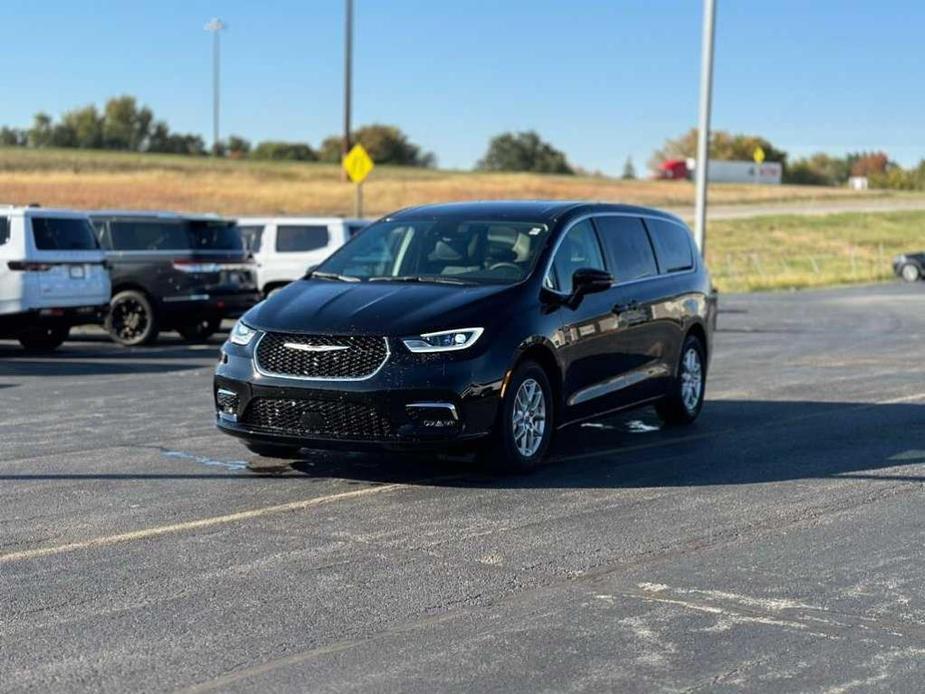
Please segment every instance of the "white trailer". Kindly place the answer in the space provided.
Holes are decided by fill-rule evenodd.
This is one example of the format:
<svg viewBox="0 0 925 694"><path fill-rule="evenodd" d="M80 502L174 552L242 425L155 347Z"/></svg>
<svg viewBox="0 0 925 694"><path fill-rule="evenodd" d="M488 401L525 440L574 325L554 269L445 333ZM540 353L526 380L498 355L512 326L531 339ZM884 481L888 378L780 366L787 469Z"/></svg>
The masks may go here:
<svg viewBox="0 0 925 694"><path fill-rule="evenodd" d="M779 185L782 180L782 165L778 162L765 162L760 165L754 162L746 161L736 161L710 160L708 170L708 181L714 183L746 183ZM695 170L696 162L690 159L687 166L693 171Z"/></svg>

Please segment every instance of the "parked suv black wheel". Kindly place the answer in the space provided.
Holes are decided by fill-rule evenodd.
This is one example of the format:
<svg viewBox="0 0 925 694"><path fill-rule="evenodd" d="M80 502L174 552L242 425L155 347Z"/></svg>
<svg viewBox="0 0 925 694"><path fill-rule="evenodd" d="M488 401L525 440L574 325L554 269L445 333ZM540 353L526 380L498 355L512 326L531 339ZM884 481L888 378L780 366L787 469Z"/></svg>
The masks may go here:
<svg viewBox="0 0 925 694"><path fill-rule="evenodd" d="M699 416L704 400L706 369L705 350L700 338L690 334L685 340L681 349L677 374L666 397L655 405L658 414L665 423L671 425L682 425L691 423Z"/></svg>
<svg viewBox="0 0 925 694"><path fill-rule="evenodd" d="M534 361L524 361L516 368L507 386L495 430L480 452L481 462L490 469L504 473L526 472L535 467L544 457L550 445L554 429L554 410L551 385L545 370Z"/></svg>
<svg viewBox="0 0 925 694"><path fill-rule="evenodd" d="M67 338L70 330L69 326L52 326L48 327L37 327L29 328L18 335L18 339L23 348L29 351L43 352L56 350Z"/></svg>
<svg viewBox="0 0 925 694"><path fill-rule="evenodd" d="M181 325L177 327L177 331L187 342L206 342L221 326L221 318L215 317L205 318L195 322Z"/></svg>
<svg viewBox="0 0 925 694"><path fill-rule="evenodd" d="M150 301L144 293L136 290L125 290L115 295L111 300L110 309L105 322L105 327L114 341L125 346L135 346L153 343L157 338L159 331L158 321Z"/></svg>

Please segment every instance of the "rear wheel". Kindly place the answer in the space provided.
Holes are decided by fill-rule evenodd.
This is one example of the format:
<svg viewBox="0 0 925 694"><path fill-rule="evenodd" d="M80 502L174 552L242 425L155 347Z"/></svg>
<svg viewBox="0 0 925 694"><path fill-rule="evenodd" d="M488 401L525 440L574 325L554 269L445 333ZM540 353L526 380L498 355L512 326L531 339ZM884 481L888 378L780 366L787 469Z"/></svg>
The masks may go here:
<svg viewBox="0 0 925 694"><path fill-rule="evenodd" d="M666 424L673 425L691 424L699 415L704 401L706 367L704 347L700 339L690 334L683 343L677 375L673 380L667 396L655 405L657 413Z"/></svg>
<svg viewBox="0 0 925 694"><path fill-rule="evenodd" d="M68 337L70 326L53 326L41 327L37 326L23 331L18 337L19 341L23 348L29 351L41 352L52 351L58 348Z"/></svg>
<svg viewBox="0 0 925 694"><path fill-rule="evenodd" d="M505 396L501 404L498 420L492 436L480 452L481 462L492 470L508 473L525 472L537 466L544 457L551 443L554 426L554 413L551 384L544 369L534 361L525 361L516 368L507 387Z"/></svg>
<svg viewBox="0 0 925 694"><path fill-rule="evenodd" d="M221 318L215 317L205 318L195 322L178 326L177 330L184 339L189 342L203 342L209 339L214 333L218 331L221 325Z"/></svg>
<svg viewBox="0 0 925 694"><path fill-rule="evenodd" d="M145 294L136 290L127 290L118 293L111 299L110 310L105 322L105 327L114 341L125 346L135 346L149 344L155 341L159 331L157 319L151 303Z"/></svg>
<svg viewBox="0 0 925 694"><path fill-rule="evenodd" d="M921 271L917 265L911 263L907 263L901 267L901 278L907 282L918 282L921 278Z"/></svg>

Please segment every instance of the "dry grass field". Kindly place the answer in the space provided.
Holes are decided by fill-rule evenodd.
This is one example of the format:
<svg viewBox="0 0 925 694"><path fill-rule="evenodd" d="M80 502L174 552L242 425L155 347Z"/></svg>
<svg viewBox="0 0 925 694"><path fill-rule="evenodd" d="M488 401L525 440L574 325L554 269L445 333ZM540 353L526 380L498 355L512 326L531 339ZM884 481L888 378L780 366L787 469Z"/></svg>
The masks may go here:
<svg viewBox="0 0 925 694"><path fill-rule="evenodd" d="M212 211L224 214L351 214L354 188L341 180L339 167L330 164L217 160L179 156L69 150L33 150L0 147L0 202L19 203L38 202L44 205L83 208L123 208ZM693 200L693 185L687 182L631 181L592 177L426 170L379 166L364 185L365 213L376 215L410 205L449 200L523 198L593 199L669 207L688 206ZM724 204L828 200L859 195L844 189L797 186L757 186L724 184L711 186L711 203ZM882 192L866 194L872 198L888 195Z"/></svg>
<svg viewBox="0 0 925 694"><path fill-rule="evenodd" d="M46 206L213 211L225 214L351 214L354 188L341 180L338 166L321 164L236 161L162 155L59 150L0 149L0 202L19 203L38 202ZM821 216L782 215L711 221L707 258L717 285L723 292L799 288L882 280L891 276L890 258L898 252L925 249L925 212L850 213ZM378 167L365 186L366 215L372 216L410 205L447 200L506 198L590 199L689 209L693 199L693 186L686 182L627 181L594 177L499 174ZM785 202L828 202L844 198L898 198L904 195L882 191L861 194L843 189L797 186L725 185L711 185L711 203L724 205Z"/></svg>

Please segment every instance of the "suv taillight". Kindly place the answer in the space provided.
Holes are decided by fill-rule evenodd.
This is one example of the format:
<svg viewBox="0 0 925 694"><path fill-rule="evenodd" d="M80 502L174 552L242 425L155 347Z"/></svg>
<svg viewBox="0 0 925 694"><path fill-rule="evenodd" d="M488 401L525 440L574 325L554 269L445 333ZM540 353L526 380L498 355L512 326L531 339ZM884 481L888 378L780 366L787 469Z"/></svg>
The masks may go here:
<svg viewBox="0 0 925 694"><path fill-rule="evenodd" d="M18 261L9 261L7 264L9 269L13 271L38 272L45 272L51 270L52 264L34 262Z"/></svg>

